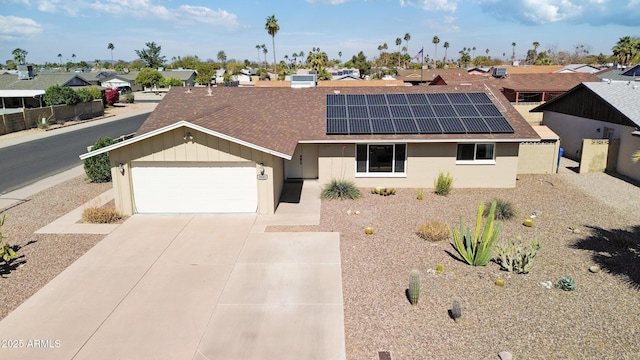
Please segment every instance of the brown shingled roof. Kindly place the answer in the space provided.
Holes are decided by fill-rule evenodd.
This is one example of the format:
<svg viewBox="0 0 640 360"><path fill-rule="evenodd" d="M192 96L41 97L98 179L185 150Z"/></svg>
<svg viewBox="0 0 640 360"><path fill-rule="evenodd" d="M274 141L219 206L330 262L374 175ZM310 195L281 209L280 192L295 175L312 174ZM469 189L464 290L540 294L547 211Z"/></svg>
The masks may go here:
<svg viewBox="0 0 640 360"><path fill-rule="evenodd" d="M599 78L593 74L583 73L541 73L537 74L518 74L510 75L506 78L500 79L496 85L502 88L520 92L541 92L545 91L550 92L565 92L583 82L600 82Z"/></svg>
<svg viewBox="0 0 640 360"><path fill-rule="evenodd" d="M253 88L229 87L213 88L210 97L206 88L194 88L189 92L181 88L172 88L137 132L137 136L166 127L183 120L225 135L287 155L292 155L299 141L338 142L349 142L370 140L443 141L453 141L461 139L482 139L492 141L505 141L536 140L540 137L495 87L491 90L483 85L464 89L470 92L487 92L515 130L513 134L437 134L367 135L326 135L326 95L336 92L344 94L410 93L461 92L454 87L448 86L415 86L411 87L382 87L308 88L301 89L283 88Z"/></svg>

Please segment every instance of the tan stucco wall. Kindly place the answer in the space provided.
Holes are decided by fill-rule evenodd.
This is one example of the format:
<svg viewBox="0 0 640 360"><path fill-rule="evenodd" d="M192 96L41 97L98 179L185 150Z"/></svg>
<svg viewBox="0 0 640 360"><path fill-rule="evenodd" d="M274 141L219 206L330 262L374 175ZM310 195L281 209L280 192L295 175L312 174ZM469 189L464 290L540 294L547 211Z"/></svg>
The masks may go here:
<svg viewBox="0 0 640 360"><path fill-rule="evenodd" d="M628 176L636 180L640 181L640 162L634 162L631 160L634 153L640 150L640 136L635 136L631 135L631 131L621 133L620 147L619 148L617 163L616 172L623 175Z"/></svg>
<svg viewBox="0 0 640 360"><path fill-rule="evenodd" d="M544 141L542 142L528 142L520 144L518 166L518 174L545 174L556 173L557 167L558 154L560 145L559 141Z"/></svg>
<svg viewBox="0 0 640 360"><path fill-rule="evenodd" d="M640 148L640 137L631 135L635 129L628 126L618 125L596 120L582 118L574 116L550 112L544 112L544 117L543 124L546 125L561 137L561 147L563 147L565 156L576 161L580 161L583 139L597 139L603 137L605 127L613 129L612 139L620 139L620 141L615 171L622 175L628 176L636 180L640 180L640 163L634 163L631 159L633 152ZM596 131L600 128L600 132Z"/></svg>
<svg viewBox="0 0 640 360"><path fill-rule="evenodd" d="M533 126L541 124L543 118L543 114L540 112L532 113L529 111L543 103L532 103L520 104L512 103L513 107L518 111L529 124Z"/></svg>
<svg viewBox="0 0 640 360"><path fill-rule="evenodd" d="M257 176L260 163L264 163L266 180L258 180L258 214L271 214L275 211L282 187L282 159L260 151L232 142L187 128L179 128L111 151L109 155L112 168L113 185L116 195L115 199L116 209L126 215L135 214L135 205L133 201L131 174L130 170L132 162L189 162L210 163L213 167L216 163L225 162L243 162L252 163L256 168ZM187 131L193 135L193 140L189 141L182 139ZM119 173L118 163L123 163L125 167L124 174Z"/></svg>
<svg viewBox="0 0 640 360"><path fill-rule="evenodd" d="M605 170L614 171L617 164L617 156L620 142L619 139L583 139L582 152L579 169L579 173L605 172Z"/></svg>
<svg viewBox="0 0 640 360"><path fill-rule="evenodd" d="M454 178L454 188L504 188L515 187L518 164L518 143L497 143L495 150L496 154L495 163L491 165L469 164L456 164L457 143L408 143L407 150L406 177L355 177L355 144L319 144L319 181L322 186L327 183L333 178L340 178L353 181L360 187L433 188L435 180L440 172L449 172Z"/></svg>

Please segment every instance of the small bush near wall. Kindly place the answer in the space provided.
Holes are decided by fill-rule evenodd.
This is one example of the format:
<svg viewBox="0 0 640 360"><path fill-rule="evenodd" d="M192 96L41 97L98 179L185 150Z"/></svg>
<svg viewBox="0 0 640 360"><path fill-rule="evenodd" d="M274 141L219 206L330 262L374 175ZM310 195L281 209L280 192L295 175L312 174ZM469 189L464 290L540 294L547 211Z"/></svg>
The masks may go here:
<svg viewBox="0 0 640 360"><path fill-rule="evenodd" d="M445 196L449 194L453 186L453 182L454 180L452 176L448 173L440 172L437 178L434 183L435 193L439 195Z"/></svg>
<svg viewBox="0 0 640 360"><path fill-rule="evenodd" d="M105 92L105 101L107 105L112 106L116 103L120 102L119 101L119 93L117 89L107 89Z"/></svg>
<svg viewBox="0 0 640 360"><path fill-rule="evenodd" d="M124 95L123 100L124 103L134 103L134 94L128 93Z"/></svg>
<svg viewBox="0 0 640 360"><path fill-rule="evenodd" d="M111 171L108 153L103 153L84 160L84 169L86 174L93 183L100 183L109 182L112 180ZM114 144L116 141L108 137L98 139L92 149L95 150Z"/></svg>
<svg viewBox="0 0 640 360"><path fill-rule="evenodd" d="M91 207L83 210L82 214L82 218L83 222L87 223L104 224L116 223L122 218L120 214L113 208L107 207Z"/></svg>
<svg viewBox="0 0 640 360"><path fill-rule="evenodd" d="M442 222L432 221L428 221L419 225L417 231L417 235L426 240L435 242L449 239L451 236L451 231L448 225Z"/></svg>

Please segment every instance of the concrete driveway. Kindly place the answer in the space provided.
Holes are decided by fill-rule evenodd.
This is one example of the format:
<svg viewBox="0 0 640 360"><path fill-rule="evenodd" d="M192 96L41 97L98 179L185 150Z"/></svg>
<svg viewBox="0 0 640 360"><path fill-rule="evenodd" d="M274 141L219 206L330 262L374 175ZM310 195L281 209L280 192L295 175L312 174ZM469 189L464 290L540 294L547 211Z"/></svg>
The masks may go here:
<svg viewBox="0 0 640 360"><path fill-rule="evenodd" d="M343 304L338 233L263 233L256 221L258 215L135 215L122 224L82 257L0 322L0 359L176 359L345 359Z"/></svg>

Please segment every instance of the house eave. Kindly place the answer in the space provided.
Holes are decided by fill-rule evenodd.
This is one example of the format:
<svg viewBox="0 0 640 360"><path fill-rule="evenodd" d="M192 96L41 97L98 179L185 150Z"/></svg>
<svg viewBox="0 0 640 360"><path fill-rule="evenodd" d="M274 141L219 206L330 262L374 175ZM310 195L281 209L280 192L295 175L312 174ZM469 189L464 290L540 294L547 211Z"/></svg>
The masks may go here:
<svg viewBox="0 0 640 360"><path fill-rule="evenodd" d="M389 142L398 143L476 143L481 142L504 143L538 142L540 142L542 138L525 138L503 139L479 138L467 138L463 139L461 138L439 139L400 139L355 139L333 140L300 140L299 143L304 144L333 144L356 143L391 143Z"/></svg>
<svg viewBox="0 0 640 360"><path fill-rule="evenodd" d="M272 155L282 158L286 160L291 160L291 156L280 152L257 145L202 127L183 120L168 126L154 130L118 143L79 155L80 159L82 160L120 148L161 134L181 127L185 127L232 142Z"/></svg>

